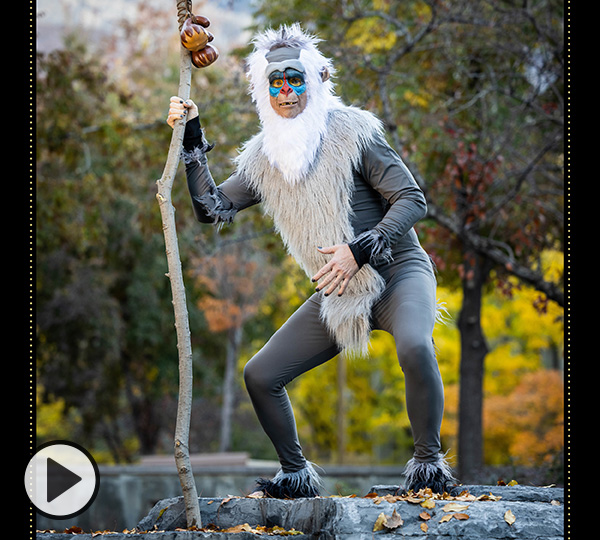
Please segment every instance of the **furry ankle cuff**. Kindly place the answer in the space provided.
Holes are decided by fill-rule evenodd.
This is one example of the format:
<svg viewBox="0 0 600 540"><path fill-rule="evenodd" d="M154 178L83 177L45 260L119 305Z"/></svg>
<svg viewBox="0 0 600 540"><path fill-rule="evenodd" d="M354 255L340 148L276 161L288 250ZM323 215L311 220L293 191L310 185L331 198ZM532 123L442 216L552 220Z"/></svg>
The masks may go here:
<svg viewBox="0 0 600 540"><path fill-rule="evenodd" d="M278 498L288 498L292 499L297 498L315 497L319 495L320 490L322 486L321 480L311 463L307 462L306 467L296 472L286 473L280 469L273 479L269 480L262 478L257 479L258 489L262 491L267 497Z"/></svg>
<svg viewBox="0 0 600 540"><path fill-rule="evenodd" d="M407 490L416 492L424 488L429 488L436 493L442 493L451 488L447 485L457 482L453 476L451 468L447 462L444 454L438 454L438 459L433 462L421 462L417 461L413 458L409 460L405 468L404 473L406 480Z"/></svg>

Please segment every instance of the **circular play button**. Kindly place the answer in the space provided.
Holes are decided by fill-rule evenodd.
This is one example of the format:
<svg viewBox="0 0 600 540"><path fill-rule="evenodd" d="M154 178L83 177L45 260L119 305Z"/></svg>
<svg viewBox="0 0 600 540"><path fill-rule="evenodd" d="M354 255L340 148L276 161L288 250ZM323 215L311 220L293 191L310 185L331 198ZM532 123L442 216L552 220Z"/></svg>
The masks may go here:
<svg viewBox="0 0 600 540"><path fill-rule="evenodd" d="M99 487L99 471L95 461L88 451L73 442L61 440L46 443L37 448L35 455L30 460L25 473L25 486L28 496L39 513L49 518L62 519L74 517L88 508L96 497Z"/></svg>

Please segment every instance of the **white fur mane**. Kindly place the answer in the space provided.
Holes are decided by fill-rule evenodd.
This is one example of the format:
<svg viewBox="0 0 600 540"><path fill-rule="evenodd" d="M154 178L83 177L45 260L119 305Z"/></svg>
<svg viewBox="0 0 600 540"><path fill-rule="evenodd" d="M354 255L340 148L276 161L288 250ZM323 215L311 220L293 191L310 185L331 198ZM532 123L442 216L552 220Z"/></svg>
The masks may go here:
<svg viewBox="0 0 600 540"><path fill-rule="evenodd" d="M320 53L317 47L318 38L303 31L298 23L289 26L283 26L276 30L269 29L255 37L253 41L255 48L247 60L247 73L250 83L250 92L253 100L256 105L264 136L263 143L263 151L268 158L271 165L279 169L288 183L294 184L304 177L313 163L323 136L327 130L328 110L342 106L340 99L334 95L334 87L331 79L323 82L321 76L322 69L326 68L331 76L335 73L331 61ZM304 111L295 118L283 118L274 111L270 103L269 84L265 71L268 63L265 55L275 46L289 46L301 49L300 60L305 68L305 75L307 90L307 105Z"/></svg>

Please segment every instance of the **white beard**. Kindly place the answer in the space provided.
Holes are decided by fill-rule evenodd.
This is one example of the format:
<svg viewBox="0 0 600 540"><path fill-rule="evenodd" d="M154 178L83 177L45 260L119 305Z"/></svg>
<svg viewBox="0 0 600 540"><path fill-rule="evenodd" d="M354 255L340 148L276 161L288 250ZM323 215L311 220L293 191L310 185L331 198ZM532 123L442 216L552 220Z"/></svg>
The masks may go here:
<svg viewBox="0 0 600 540"><path fill-rule="evenodd" d="M342 106L338 99L324 93L320 95L309 95L307 105L304 111L294 118L284 118L280 116L269 106L269 110L260 111L264 136L262 149L272 166L278 169L289 184L293 185L302 180L311 168L322 140L327 131L328 110Z"/></svg>

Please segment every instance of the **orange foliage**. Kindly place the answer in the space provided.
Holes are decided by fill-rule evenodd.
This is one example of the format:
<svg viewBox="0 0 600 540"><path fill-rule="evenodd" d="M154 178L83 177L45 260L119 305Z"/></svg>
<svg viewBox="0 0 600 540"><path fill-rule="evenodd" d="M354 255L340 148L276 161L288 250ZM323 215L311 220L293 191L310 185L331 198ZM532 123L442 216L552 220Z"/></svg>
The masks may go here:
<svg viewBox="0 0 600 540"><path fill-rule="evenodd" d="M507 395L498 395L487 397L484 406L484 431L486 462L493 464L505 464L509 455L515 464L530 466L537 466L551 463L555 455L562 451L564 436L564 402L563 398L564 386L560 372L553 370L543 370L526 374L512 392Z"/></svg>
<svg viewBox="0 0 600 540"><path fill-rule="evenodd" d="M261 298L264 287L264 276L269 274L255 261L247 259L248 255L238 248L234 253L219 253L215 256L204 257L197 260L196 281L206 289L207 293L198 300L198 305L203 311L211 332L219 332L241 327L246 319L255 314L258 308L257 302Z"/></svg>

